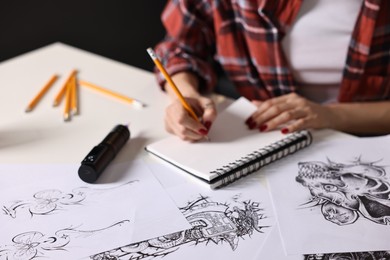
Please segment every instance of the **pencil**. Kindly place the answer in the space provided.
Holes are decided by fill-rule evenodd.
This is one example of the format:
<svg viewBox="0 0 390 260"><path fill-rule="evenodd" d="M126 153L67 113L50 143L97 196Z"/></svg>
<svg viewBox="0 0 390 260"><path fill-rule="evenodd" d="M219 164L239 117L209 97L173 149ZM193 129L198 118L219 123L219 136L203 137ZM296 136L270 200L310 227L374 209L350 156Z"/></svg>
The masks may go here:
<svg viewBox="0 0 390 260"><path fill-rule="evenodd" d="M168 73L165 69L155 53L152 48L148 48L147 51L150 56L155 64L166 80L172 88L178 97L183 106L189 113L197 122L200 122L197 116L191 107L185 99L173 81Z"/></svg>
<svg viewBox="0 0 390 260"><path fill-rule="evenodd" d="M25 111L25 112L29 112L33 110L38 103L44 95L50 88L57 79L58 77L57 75L53 75L50 79L39 92L30 102L27 107Z"/></svg>
<svg viewBox="0 0 390 260"><path fill-rule="evenodd" d="M72 93L73 88L70 82L68 82L68 84L66 86L66 93L65 104L63 113L63 117L64 121L69 121L71 117L70 112L71 103Z"/></svg>
<svg viewBox="0 0 390 260"><path fill-rule="evenodd" d="M76 75L77 71L78 70L72 70L72 71L66 80L58 93L55 97L53 104L53 106L58 106L61 102L63 98L64 97L67 90L67 86L72 78L72 77Z"/></svg>
<svg viewBox="0 0 390 260"><path fill-rule="evenodd" d="M76 73L72 78L70 82L71 87L72 89L71 94L72 92L71 99L71 109L72 115L77 115L78 113L78 88L77 84Z"/></svg>
<svg viewBox="0 0 390 260"><path fill-rule="evenodd" d="M147 51L150 56L157 67L176 94L178 97L180 101L183 106L193 118L195 120L200 123L199 118L185 99L168 73L165 69L155 53L152 48L148 48ZM210 141L209 137L206 134L205 139L208 141Z"/></svg>
<svg viewBox="0 0 390 260"><path fill-rule="evenodd" d="M137 107L144 107L145 105L140 101L133 98L128 97L118 93L112 91L102 87L96 85L92 83L86 81L80 80L79 82L82 86L96 91L103 94L113 97L118 99L136 106Z"/></svg>

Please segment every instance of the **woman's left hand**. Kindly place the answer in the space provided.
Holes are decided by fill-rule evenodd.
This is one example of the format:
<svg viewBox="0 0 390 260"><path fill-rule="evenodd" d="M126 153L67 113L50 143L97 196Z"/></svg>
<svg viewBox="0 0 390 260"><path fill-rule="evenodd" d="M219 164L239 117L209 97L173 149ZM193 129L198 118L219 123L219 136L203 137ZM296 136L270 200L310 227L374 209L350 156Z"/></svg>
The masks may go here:
<svg viewBox="0 0 390 260"><path fill-rule="evenodd" d="M250 129L259 129L259 131L266 131L273 130L279 127L283 127L281 130L283 134L310 128L316 129L325 128L332 128L332 124L334 116L333 111L329 107L312 102L302 97L295 93L291 93L264 101L251 101L257 106L257 110L246 121L246 123Z"/></svg>

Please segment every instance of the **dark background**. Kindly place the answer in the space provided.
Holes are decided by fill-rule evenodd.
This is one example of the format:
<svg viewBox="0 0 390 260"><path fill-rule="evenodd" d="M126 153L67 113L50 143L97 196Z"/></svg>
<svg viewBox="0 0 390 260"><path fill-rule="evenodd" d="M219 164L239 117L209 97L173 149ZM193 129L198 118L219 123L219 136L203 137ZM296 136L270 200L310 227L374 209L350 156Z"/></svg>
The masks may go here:
<svg viewBox="0 0 390 260"><path fill-rule="evenodd" d="M152 70L153 64L146 52L146 47L152 47L164 37L164 30L159 18L167 0L41 0L0 0L0 61L8 59L54 42L61 42L67 44L131 65L144 69Z"/></svg>

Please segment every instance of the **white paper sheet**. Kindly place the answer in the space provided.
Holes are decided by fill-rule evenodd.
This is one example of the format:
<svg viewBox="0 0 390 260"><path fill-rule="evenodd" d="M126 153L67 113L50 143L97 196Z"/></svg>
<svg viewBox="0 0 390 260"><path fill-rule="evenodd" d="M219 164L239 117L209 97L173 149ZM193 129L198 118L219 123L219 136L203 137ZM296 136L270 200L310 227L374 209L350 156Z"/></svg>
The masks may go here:
<svg viewBox="0 0 390 260"><path fill-rule="evenodd" d="M286 255L283 248L282 243L282 241L280 237L278 227L273 227L262 249L258 255L257 254L256 260L274 260L272 259L279 260L304 260L304 256L302 255ZM314 257L313 260L315 259Z"/></svg>
<svg viewBox="0 0 390 260"><path fill-rule="evenodd" d="M278 229L276 226L270 233L261 251L257 256L256 260L316 260L369 260L380 259L385 260L390 259L390 251L383 251L357 252L335 253L320 254L298 255L286 255L284 251Z"/></svg>
<svg viewBox="0 0 390 260"><path fill-rule="evenodd" d="M250 101L242 97L232 104L217 117L209 133L210 141L206 141L193 143L184 142L177 137L173 136L167 138L148 145L146 149L153 154L189 173L207 181L211 181L220 175L219 169L233 167L232 165L239 164L240 159L241 161L249 160L250 156L253 152L286 138L290 135L284 135L278 130L261 133L255 130L250 130L244 121L257 109ZM210 185L218 186L223 183L218 182Z"/></svg>
<svg viewBox="0 0 390 260"><path fill-rule="evenodd" d="M390 244L390 151L387 145L382 146L381 139L349 139L344 141L315 143L307 149L263 170L267 175L285 249L288 254L302 254L352 252L390 250Z"/></svg>
<svg viewBox="0 0 390 260"><path fill-rule="evenodd" d="M219 190L213 190L186 181L164 166L156 165L151 166L155 175L159 178L162 183L169 186L168 191L180 209L193 226L192 229L147 240L143 242L111 250L91 257L93 259L151 259L158 257L165 259L184 259L188 260L211 259L254 259L257 255L270 231L275 223L265 181L255 176L250 177ZM173 181L177 176L179 180Z"/></svg>
<svg viewBox="0 0 390 260"><path fill-rule="evenodd" d="M31 259L39 257L46 257L52 259L77 259L115 247L125 245L132 241L136 242L164 234L170 233L190 227L188 223L176 206L141 160L122 164L112 165L105 171L96 184L87 184L80 180L77 173L78 165L0 165L1 180L0 199L0 206L3 210L0 214L1 231L0 240L0 259Z"/></svg>

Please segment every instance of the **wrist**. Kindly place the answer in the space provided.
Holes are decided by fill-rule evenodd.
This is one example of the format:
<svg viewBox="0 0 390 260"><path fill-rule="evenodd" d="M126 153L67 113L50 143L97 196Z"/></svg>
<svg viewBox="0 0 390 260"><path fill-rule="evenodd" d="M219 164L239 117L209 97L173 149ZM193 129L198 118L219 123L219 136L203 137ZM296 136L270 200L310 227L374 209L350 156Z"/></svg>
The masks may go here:
<svg viewBox="0 0 390 260"><path fill-rule="evenodd" d="M196 98L200 96L199 92L198 91L198 79L193 73L189 72L180 72L174 75L173 74L172 79L176 86L184 97L191 97ZM164 87L166 91L169 95L171 99L177 99L177 95L167 81L164 85Z"/></svg>
<svg viewBox="0 0 390 260"><path fill-rule="evenodd" d="M324 106L327 108L328 120L326 128L335 129L335 130L339 130L343 129L343 121L344 123L343 116L339 110L340 110L336 103Z"/></svg>

